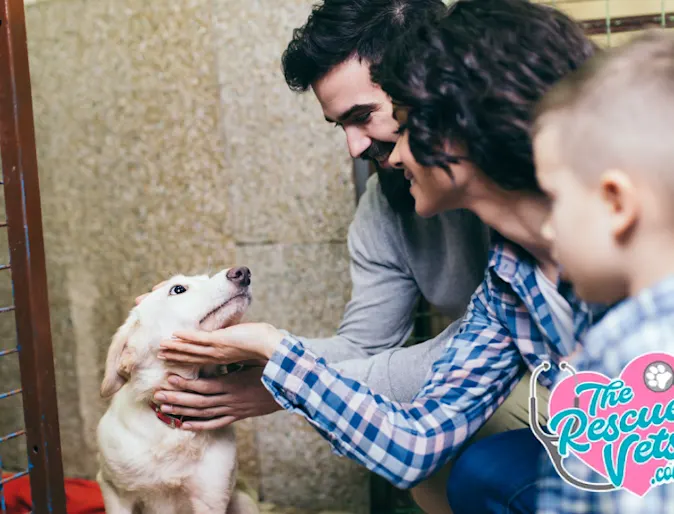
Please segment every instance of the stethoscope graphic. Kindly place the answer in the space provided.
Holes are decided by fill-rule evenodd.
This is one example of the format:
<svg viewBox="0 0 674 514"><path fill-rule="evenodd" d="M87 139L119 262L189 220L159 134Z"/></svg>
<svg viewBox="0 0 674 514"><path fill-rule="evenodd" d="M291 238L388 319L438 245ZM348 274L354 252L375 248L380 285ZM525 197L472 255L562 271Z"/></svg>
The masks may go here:
<svg viewBox="0 0 674 514"><path fill-rule="evenodd" d="M548 371L551 367L550 363L546 361L533 370L530 384L529 413L529 421L531 429L537 439L541 442L549 456L557 473L566 481L570 484L574 486L585 490L599 492L606 492L620 489L611 483L592 483L581 480L571 475L565 468L563 464L563 458L558 451L558 447L555 443L559 442L559 436L546 433L541 427L538 422L538 409L536 393L536 385L539 374L543 371ZM563 371L568 371L576 378L576 370L566 362L561 362L559 368ZM574 407L579 408L579 399L577 393L574 397Z"/></svg>
<svg viewBox="0 0 674 514"><path fill-rule="evenodd" d="M599 492L606 492L620 489L611 483L592 483L581 480L571 475L565 468L563 464L563 459L558 450L559 436L546 433L538 423L538 407L536 393L537 380L540 373L551 369L550 363L546 361L535 368L532 374L530 386L529 411L529 421L531 429L537 439L541 442L549 456L557 473L566 481L572 485L585 490ZM674 368L665 362L656 361L646 366L643 377L646 387L655 392L666 392L674 387ZM578 383L576 370L566 362L561 362L560 370L570 372L574 378L577 387ZM580 401L578 395L574 393L574 407L579 409ZM657 379L657 374L663 374L665 381L661 382Z"/></svg>

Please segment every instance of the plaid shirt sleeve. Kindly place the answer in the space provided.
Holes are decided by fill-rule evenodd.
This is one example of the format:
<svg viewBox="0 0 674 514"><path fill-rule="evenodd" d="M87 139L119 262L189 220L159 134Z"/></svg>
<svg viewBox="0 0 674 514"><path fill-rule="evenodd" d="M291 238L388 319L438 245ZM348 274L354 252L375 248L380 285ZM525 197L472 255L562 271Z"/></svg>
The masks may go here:
<svg viewBox="0 0 674 514"><path fill-rule="evenodd" d="M483 284L474 295L458 334L447 342L447 351L433 366L431 377L412 403L398 403L376 394L360 383L342 376L308 351L290 335L286 337L265 368L262 381L282 407L305 417L332 446L336 453L352 458L400 488L411 488L446 463L468 438L478 430L512 390L524 371L523 362L510 334L501 324L488 302L488 288Z"/></svg>

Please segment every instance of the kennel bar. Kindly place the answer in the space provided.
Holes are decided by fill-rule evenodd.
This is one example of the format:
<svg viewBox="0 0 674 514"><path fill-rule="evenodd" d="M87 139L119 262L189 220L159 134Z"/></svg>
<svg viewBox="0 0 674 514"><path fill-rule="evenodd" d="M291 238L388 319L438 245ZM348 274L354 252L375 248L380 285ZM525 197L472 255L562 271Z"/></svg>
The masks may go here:
<svg viewBox="0 0 674 514"><path fill-rule="evenodd" d="M5 483L29 474L33 512L37 514L66 514L66 507L50 324L36 148L24 8L23 0L1 0L0 23L0 151L3 174L2 180L5 198L7 236L9 244L11 272L14 306L0 310L4 312L14 311L18 344L16 348L0 353L0 357L13 353L18 353L21 381L25 428L3 437L0 441L20 436L25 437L28 456L28 469L0 481L0 496ZM5 393L5 397L19 393L16 389ZM0 498L4 510L4 498Z"/></svg>
<svg viewBox="0 0 674 514"><path fill-rule="evenodd" d="M18 352L19 348L17 347L13 348L11 348L7 350L4 350L0 351L0 357L14 353Z"/></svg>
<svg viewBox="0 0 674 514"><path fill-rule="evenodd" d="M674 27L674 12L663 12L659 14L635 16L630 16L613 18L607 21L606 19L597 19L582 21L580 24L588 35L596 35L605 34L608 27L612 33L632 32L652 27L670 28Z"/></svg>
<svg viewBox="0 0 674 514"><path fill-rule="evenodd" d="M0 393L0 400L13 396L22 392L22 388L18 388L4 393ZM0 442L2 442L2 440L0 437Z"/></svg>
<svg viewBox="0 0 674 514"><path fill-rule="evenodd" d="M17 437L25 435L25 430L20 430L6 435L2 437L0 437L0 443L13 439ZM3 483L17 478L16 474L12 476L5 480L3 480Z"/></svg>

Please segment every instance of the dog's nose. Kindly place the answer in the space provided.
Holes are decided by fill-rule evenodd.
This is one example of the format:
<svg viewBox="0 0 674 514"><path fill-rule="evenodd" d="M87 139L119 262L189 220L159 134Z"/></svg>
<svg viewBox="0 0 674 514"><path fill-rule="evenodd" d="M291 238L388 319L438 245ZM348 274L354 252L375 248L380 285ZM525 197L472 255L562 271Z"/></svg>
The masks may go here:
<svg viewBox="0 0 674 514"><path fill-rule="evenodd" d="M248 267L236 267L230 269L226 274L227 278L234 283L240 286L246 286L250 285L251 281L251 273Z"/></svg>

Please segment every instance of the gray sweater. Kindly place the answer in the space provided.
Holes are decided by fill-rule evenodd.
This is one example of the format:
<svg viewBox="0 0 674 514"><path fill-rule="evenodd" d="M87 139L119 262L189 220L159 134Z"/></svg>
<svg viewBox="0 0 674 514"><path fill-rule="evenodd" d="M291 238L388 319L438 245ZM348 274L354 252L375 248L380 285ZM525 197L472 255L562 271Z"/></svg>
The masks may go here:
<svg viewBox="0 0 674 514"><path fill-rule="evenodd" d="M488 231L478 218L468 211L450 211L425 220L415 214L399 215L391 209L379 186L378 180L375 174L369 179L366 191L362 196L348 234L348 245L351 261L352 295L336 335L322 339L301 338L306 347L324 358L345 375L367 384L373 391L399 401L410 401L422 386L433 363L443 352L448 333L456 330L471 296L483 278L488 248ZM409 347L402 347L413 329L414 309L420 294L442 314L456 320L434 339Z"/></svg>

